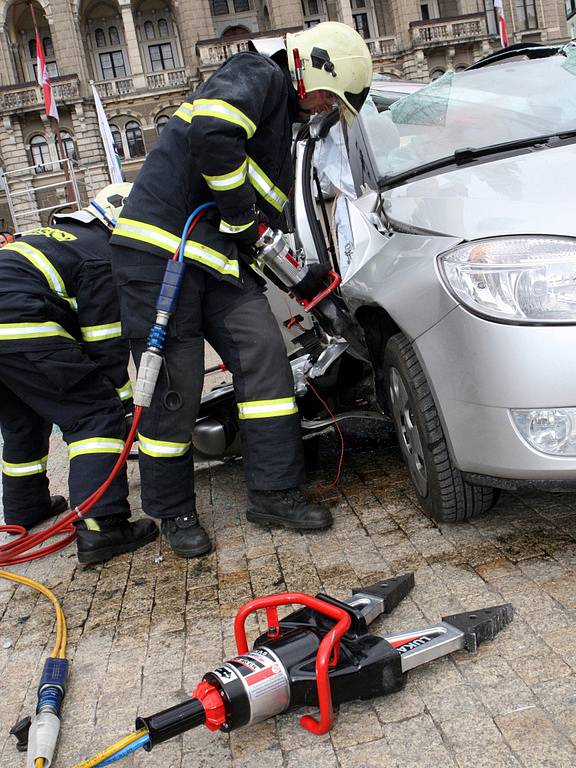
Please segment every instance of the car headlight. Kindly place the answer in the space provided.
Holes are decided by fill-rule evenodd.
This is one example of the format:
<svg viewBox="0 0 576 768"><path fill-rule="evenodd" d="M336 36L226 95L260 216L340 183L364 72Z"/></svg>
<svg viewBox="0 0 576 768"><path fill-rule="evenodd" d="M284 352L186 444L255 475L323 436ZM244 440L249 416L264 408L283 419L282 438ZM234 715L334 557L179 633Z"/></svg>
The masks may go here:
<svg viewBox="0 0 576 768"><path fill-rule="evenodd" d="M470 242L456 247L440 255L438 261L441 276L449 289L461 303L476 312L490 318L516 323L567 323L576 321L576 239L560 237L522 236L511 236Z"/></svg>

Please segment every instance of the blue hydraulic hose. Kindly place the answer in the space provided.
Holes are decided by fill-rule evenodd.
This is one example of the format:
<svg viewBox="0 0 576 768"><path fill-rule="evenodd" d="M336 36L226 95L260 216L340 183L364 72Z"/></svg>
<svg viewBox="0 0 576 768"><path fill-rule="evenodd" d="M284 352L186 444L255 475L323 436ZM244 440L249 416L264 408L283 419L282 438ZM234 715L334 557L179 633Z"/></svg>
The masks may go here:
<svg viewBox="0 0 576 768"><path fill-rule="evenodd" d="M149 735L147 734L120 750L115 754L98 763L94 768L102 768L122 759L138 749L145 746L149 743L150 739Z"/></svg>
<svg viewBox="0 0 576 768"><path fill-rule="evenodd" d="M179 252L178 261L183 262L184 260L184 252L187 234L188 234L188 229L192 221L198 213L208 207L214 206L217 204L212 201L200 205L190 214L185 224L183 229L179 248Z"/></svg>

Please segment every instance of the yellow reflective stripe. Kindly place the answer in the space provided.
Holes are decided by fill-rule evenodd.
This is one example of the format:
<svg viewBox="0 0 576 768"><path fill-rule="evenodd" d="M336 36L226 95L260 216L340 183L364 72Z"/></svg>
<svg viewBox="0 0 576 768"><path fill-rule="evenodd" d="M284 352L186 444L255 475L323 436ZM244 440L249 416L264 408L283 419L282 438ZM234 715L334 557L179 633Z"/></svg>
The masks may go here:
<svg viewBox="0 0 576 768"><path fill-rule="evenodd" d="M219 99L197 99L192 103L184 102L174 114L188 123L195 117L213 117L227 121L237 125L245 130L248 139L252 138L256 130L256 126L254 122L238 108L223 100Z"/></svg>
<svg viewBox="0 0 576 768"><path fill-rule="evenodd" d="M93 326L85 326L81 327L82 336L85 342L89 342L100 341L121 337L121 324L118 320L118 322Z"/></svg>
<svg viewBox="0 0 576 768"><path fill-rule="evenodd" d="M48 455L43 457L29 462L19 463L14 463L3 460L2 471L4 475L15 477L26 476L36 474L44 473L47 467Z"/></svg>
<svg viewBox="0 0 576 768"><path fill-rule="evenodd" d="M83 455L98 454L107 453L120 454L124 447L124 441L119 439L100 437L94 437L70 443L68 447L68 455L70 460L78 456Z"/></svg>
<svg viewBox="0 0 576 768"><path fill-rule="evenodd" d="M246 224L240 225L233 225L221 219L219 227L219 231L223 233L230 234L234 234L242 232L246 230L252 226L256 221L252 220Z"/></svg>
<svg viewBox="0 0 576 768"><path fill-rule="evenodd" d="M74 338L58 324L53 322L44 322L42 323L20 323L0 324L0 341L5 341L23 339L42 338L46 337L59 336L72 339Z"/></svg>
<svg viewBox="0 0 576 768"><path fill-rule="evenodd" d="M248 162L246 158L239 168L226 174L210 176L206 174L202 174L210 189L217 191L231 190L240 186L245 182L248 170Z"/></svg>
<svg viewBox="0 0 576 768"><path fill-rule="evenodd" d="M72 308L77 309L77 304L76 299L69 297L66 290L64 281L59 273L54 266L42 252L27 243L21 242L13 244L4 249L15 251L24 257L43 274L50 287L56 294L69 303Z"/></svg>
<svg viewBox="0 0 576 768"><path fill-rule="evenodd" d="M266 418L291 415L298 412L295 399L294 397L283 398L270 400L252 401L238 403L239 419L245 419Z"/></svg>
<svg viewBox="0 0 576 768"><path fill-rule="evenodd" d="M123 401L131 399L133 395L133 391L130 379L124 386L120 388L116 388L116 391L120 399Z"/></svg>
<svg viewBox="0 0 576 768"><path fill-rule="evenodd" d="M287 202L287 196L279 188L275 186L264 172L250 156L248 159L248 173L251 184L263 198L267 200L276 210L282 211Z"/></svg>
<svg viewBox="0 0 576 768"><path fill-rule="evenodd" d="M153 457L168 458L179 457L184 455L190 450L191 442L184 443L155 440L144 436L138 432L138 448L140 452Z"/></svg>
<svg viewBox="0 0 576 768"><path fill-rule="evenodd" d="M134 220L119 218L113 234L154 245L173 254L179 244L179 239L167 231L155 226ZM185 258L201 263L212 268L221 273L239 277L239 268L238 261L234 259L229 259L223 254L207 246L188 239L185 248Z"/></svg>

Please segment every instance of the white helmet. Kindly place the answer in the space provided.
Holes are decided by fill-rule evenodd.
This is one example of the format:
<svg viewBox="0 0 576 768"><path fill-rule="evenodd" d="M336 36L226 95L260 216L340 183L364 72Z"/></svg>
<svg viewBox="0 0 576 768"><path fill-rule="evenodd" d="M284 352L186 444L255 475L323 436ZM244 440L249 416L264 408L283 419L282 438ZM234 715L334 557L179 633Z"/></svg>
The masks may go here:
<svg viewBox="0 0 576 768"><path fill-rule="evenodd" d="M296 88L302 83L305 92L323 90L331 92L341 100L350 119L357 115L368 94L373 74L372 58L368 48L362 37L348 25L337 22L323 22L301 32L286 35L286 45L291 76ZM299 95L304 95L300 89Z"/></svg>
<svg viewBox="0 0 576 768"><path fill-rule="evenodd" d="M68 212L53 214L51 221L56 222L71 219L85 224L89 224L98 218L108 229L113 230L120 215L124 203L132 188L132 183L124 182L110 184L103 188L87 206L79 210Z"/></svg>
<svg viewBox="0 0 576 768"><path fill-rule="evenodd" d="M108 185L98 192L96 196L85 209L109 228L114 228L121 213L122 208L132 188L132 183L124 182L116 182Z"/></svg>

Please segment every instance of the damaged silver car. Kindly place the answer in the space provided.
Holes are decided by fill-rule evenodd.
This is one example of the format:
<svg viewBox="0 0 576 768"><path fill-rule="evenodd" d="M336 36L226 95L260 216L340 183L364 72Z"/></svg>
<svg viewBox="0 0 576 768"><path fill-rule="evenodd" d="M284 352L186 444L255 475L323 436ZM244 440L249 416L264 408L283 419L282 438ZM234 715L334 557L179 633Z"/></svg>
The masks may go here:
<svg viewBox="0 0 576 768"><path fill-rule="evenodd" d="M573 200L576 175L576 45L529 48L491 67L479 64L463 72L449 72L431 84L401 98L381 111L369 99L345 141L332 141L331 181L338 192L334 203L324 203L319 176L318 147L330 137L330 118L302 129L295 144L296 189L287 225L294 251L307 262L328 262L341 277L339 288L309 312L271 284L268 293L292 360L305 437L312 439L339 419L388 419L394 425L416 494L425 512L438 521L464 520L486 511L495 503L499 489L532 488L573 491L576 487L576 223ZM235 433L232 392L225 388L206 396L195 438L196 447L213 457L229 448Z"/></svg>

